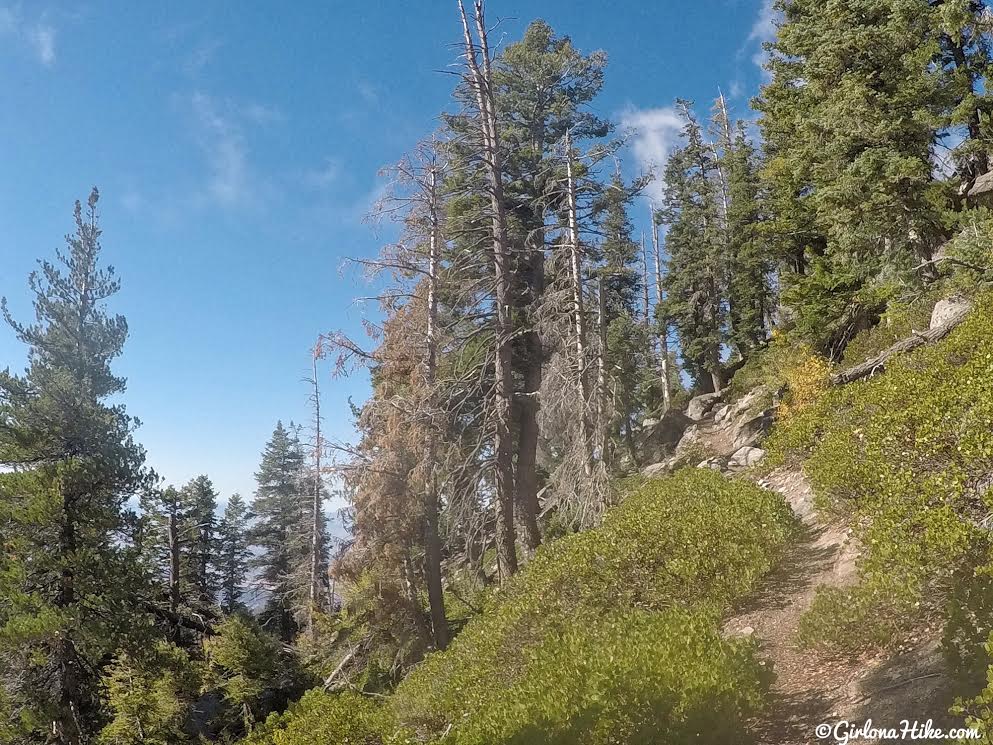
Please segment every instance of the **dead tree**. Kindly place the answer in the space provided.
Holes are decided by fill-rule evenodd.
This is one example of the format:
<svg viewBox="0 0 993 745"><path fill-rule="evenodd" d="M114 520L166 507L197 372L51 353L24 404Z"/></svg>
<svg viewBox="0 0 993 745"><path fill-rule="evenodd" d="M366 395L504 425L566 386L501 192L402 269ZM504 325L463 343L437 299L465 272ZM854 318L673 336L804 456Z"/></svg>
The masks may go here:
<svg viewBox="0 0 993 745"><path fill-rule="evenodd" d="M308 633L313 640L317 638L316 615L319 604L319 594L321 578L320 558L322 553L323 521L322 499L323 485L321 468L323 444L321 430L320 391L318 377L318 361L324 356L323 343L323 335L318 340L313 351L312 403L314 414L314 466L311 525L311 531L308 624Z"/></svg>
<svg viewBox="0 0 993 745"><path fill-rule="evenodd" d="M489 191L494 291L493 327L495 351L493 422L494 479L498 514L498 555L502 571L509 576L517 571L513 454L510 423L513 394L512 351L513 322L511 313L512 285L503 181L503 169L499 130L492 83L491 59L482 0L474 0L475 28L479 46L477 50L462 0L458 0L464 38L466 71L465 79L476 100L483 161Z"/></svg>
<svg viewBox="0 0 993 745"><path fill-rule="evenodd" d="M843 385L865 378L870 377L883 371L891 358L896 355L905 353L925 345L939 341L947 336L968 317L972 306L966 306L956 311L942 324L924 332L916 332L911 336L897 342L878 355L854 367L831 376L831 382L836 385Z"/></svg>
<svg viewBox="0 0 993 745"><path fill-rule="evenodd" d="M663 413L670 411L671 404L668 334L668 326L664 317L664 293L662 267L661 249L658 224L655 218L655 207L651 204L650 209L651 214L652 236L656 297L656 308L662 307L662 316L658 319L659 371L663 388Z"/></svg>
<svg viewBox="0 0 993 745"><path fill-rule="evenodd" d="M446 649L449 639L449 632L444 603L441 564L441 543L439 533L439 501L437 468L438 446L437 426L433 420L437 415L437 398L436 394L438 342L437 338L439 273L441 262L441 240L437 190L437 169L430 167L428 185L429 251L427 280L428 286L426 330L425 367L425 382L432 421L429 426L427 453L427 483L424 496L425 578L427 586L434 641L438 649Z"/></svg>
<svg viewBox="0 0 993 745"><path fill-rule="evenodd" d="M577 212L576 186L573 174L571 143L567 134L565 143L566 157L568 228L572 289L572 298L576 361L576 374L579 380L582 395L581 410L581 426L585 450L584 470L587 477L592 476L594 465L594 435L589 415L590 395L590 387L587 368L586 332L586 323L584 306L583 271Z"/></svg>
<svg viewBox="0 0 993 745"><path fill-rule="evenodd" d="M607 380L608 382L606 357L607 345L606 299L604 279L602 274L599 278L597 291L598 297L597 327L598 333L596 402L597 419L596 438L597 447L602 462L609 466L611 462L609 429L612 408L608 403Z"/></svg>

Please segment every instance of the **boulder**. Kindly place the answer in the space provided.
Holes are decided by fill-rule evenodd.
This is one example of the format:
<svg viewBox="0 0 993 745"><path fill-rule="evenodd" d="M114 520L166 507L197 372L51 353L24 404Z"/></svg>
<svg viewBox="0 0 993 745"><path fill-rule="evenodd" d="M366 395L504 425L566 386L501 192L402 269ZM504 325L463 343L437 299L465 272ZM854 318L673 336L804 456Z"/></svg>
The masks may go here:
<svg viewBox="0 0 993 745"><path fill-rule="evenodd" d="M729 414L731 411L731 406L726 404L718 407L714 410L713 419L715 425L720 425L727 419Z"/></svg>
<svg viewBox="0 0 993 745"><path fill-rule="evenodd" d="M651 464L643 468L641 472L644 477L651 478L660 478L670 474L675 470L680 459L675 455L663 461Z"/></svg>
<svg viewBox="0 0 993 745"><path fill-rule="evenodd" d="M704 460L697 464L697 468L704 468L719 471L724 471L727 465L727 459L722 456L712 456Z"/></svg>
<svg viewBox="0 0 993 745"><path fill-rule="evenodd" d="M766 450L759 448L747 446L738 449L732 454L728 460L727 466L729 470L743 470L759 463L766 456Z"/></svg>
<svg viewBox="0 0 993 745"><path fill-rule="evenodd" d="M745 395L733 403L725 414L724 418L729 420L739 418L757 408L768 403L773 397L773 392L768 385L760 385L750 391Z"/></svg>
<svg viewBox="0 0 993 745"><path fill-rule="evenodd" d="M929 328L934 329L943 325L954 316L971 306L971 302L967 299L961 296L956 295L951 297L938 301L933 308Z"/></svg>
<svg viewBox="0 0 993 745"><path fill-rule="evenodd" d="M641 459L653 461L660 461L674 452L686 430L693 425L693 421L680 411L670 410L659 419L646 419L643 424L642 430L639 436L638 447Z"/></svg>
<svg viewBox="0 0 993 745"><path fill-rule="evenodd" d="M775 409L769 408L736 424L731 434L732 444L735 452L746 446L755 446L770 430L774 421Z"/></svg>
<svg viewBox="0 0 993 745"><path fill-rule="evenodd" d="M724 393L718 392L699 395L691 399L687 405L686 414L690 419L698 421L704 417L722 400Z"/></svg>

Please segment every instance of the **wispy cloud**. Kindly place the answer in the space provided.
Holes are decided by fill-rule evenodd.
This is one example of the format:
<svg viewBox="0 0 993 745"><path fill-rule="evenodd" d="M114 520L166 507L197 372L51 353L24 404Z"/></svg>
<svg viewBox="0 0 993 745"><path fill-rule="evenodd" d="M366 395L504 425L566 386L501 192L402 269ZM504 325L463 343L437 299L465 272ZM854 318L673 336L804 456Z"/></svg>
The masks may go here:
<svg viewBox="0 0 993 745"><path fill-rule="evenodd" d="M204 196L217 204L227 207L243 204L251 198L250 172L244 135L238 123L229 113L224 111L220 102L203 92L195 92L190 101L194 116L197 140L206 158L208 173Z"/></svg>
<svg viewBox="0 0 993 745"><path fill-rule="evenodd" d="M199 195L199 201L223 207L236 207L257 203L273 186L253 168L250 159L248 136L252 129L284 121L285 117L278 108L257 102L242 103L210 95L198 90L189 97L188 104L193 116L194 136L204 155L207 169L206 181Z"/></svg>
<svg viewBox="0 0 993 745"><path fill-rule="evenodd" d="M745 53L750 49L752 62L763 70L763 75L767 75L763 66L769 56L763 45L775 39L780 15L774 6L774 0L763 0L757 17L753 24L748 37L740 53Z"/></svg>
<svg viewBox="0 0 993 745"><path fill-rule="evenodd" d="M182 62L182 68L190 77L195 78L199 77L202 71L212 62L222 45L222 41L211 38L198 42L195 46L185 57Z"/></svg>
<svg viewBox="0 0 993 745"><path fill-rule="evenodd" d="M647 196L656 203L660 202L663 194L664 184L661 178L661 171L671 151L678 143L682 126L682 122L674 107L662 107L661 108L639 109L630 108L622 112L620 118L621 128L627 132L631 149L642 171L646 173L654 173L656 177L646 189Z"/></svg>
<svg viewBox="0 0 993 745"><path fill-rule="evenodd" d="M22 47L30 51L35 58L43 65L47 67L53 66L56 61L56 44L57 32L55 28L45 21L44 16L30 18L24 17L18 7L0 6L0 36L15 40Z"/></svg>
<svg viewBox="0 0 993 745"><path fill-rule="evenodd" d="M55 43L56 37L56 33L55 29L47 25L40 25L28 31L28 37L41 63L46 66L52 66L56 60Z"/></svg>

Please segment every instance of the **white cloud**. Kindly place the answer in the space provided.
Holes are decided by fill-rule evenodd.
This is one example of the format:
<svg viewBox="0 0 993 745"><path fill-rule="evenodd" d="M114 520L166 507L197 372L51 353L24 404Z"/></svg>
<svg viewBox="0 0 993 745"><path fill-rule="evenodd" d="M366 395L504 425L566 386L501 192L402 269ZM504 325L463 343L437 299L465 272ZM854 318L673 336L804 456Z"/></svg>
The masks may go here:
<svg viewBox="0 0 993 745"><path fill-rule="evenodd" d="M47 67L51 66L55 63L56 57L55 46L56 32L51 26L45 25L39 25L28 31L28 38L37 55L40 62Z"/></svg>
<svg viewBox="0 0 993 745"><path fill-rule="evenodd" d="M19 9L6 6L0 6L0 37L11 37L23 47L31 51L41 64L50 68L56 62L56 30L41 17L33 20L24 18Z"/></svg>
<svg viewBox="0 0 993 745"><path fill-rule="evenodd" d="M223 206L233 206L246 202L251 196L249 172L246 147L243 135L238 125L214 98L201 92L193 93L191 101L197 127L199 143L206 157L209 174L205 190L206 196L212 201Z"/></svg>
<svg viewBox="0 0 993 745"><path fill-rule="evenodd" d="M773 41L776 37L777 25L780 19L780 15L773 5L774 0L763 0L758 16L751 29L744 48L753 49L752 60L761 69L767 59L767 53L763 46L767 42ZM767 74L763 68L763 75Z"/></svg>
<svg viewBox="0 0 993 745"><path fill-rule="evenodd" d="M654 173L656 177L646 190L646 194L653 202L660 203L663 194L664 184L661 178L661 173L670 152L678 143L683 122L674 108L670 107L647 109L626 109L620 116L621 127L630 135L629 145L640 167L646 173Z"/></svg>

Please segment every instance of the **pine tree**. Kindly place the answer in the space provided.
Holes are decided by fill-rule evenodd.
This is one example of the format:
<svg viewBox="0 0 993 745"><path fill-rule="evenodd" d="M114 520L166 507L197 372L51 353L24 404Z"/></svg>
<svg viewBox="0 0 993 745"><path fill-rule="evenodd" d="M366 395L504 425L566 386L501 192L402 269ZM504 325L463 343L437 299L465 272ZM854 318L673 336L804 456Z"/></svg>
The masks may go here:
<svg viewBox="0 0 993 745"><path fill-rule="evenodd" d="M850 2L821 2L814 0L781 0L775 6L784 14L768 67L773 76L757 102L767 153L765 179L778 215L776 232L783 239L796 274L786 274L784 298L801 333L837 357L849 340L882 309L886 273L926 261L946 238L940 194L935 190L931 153L942 112L942 69L937 63L940 48L934 33L936 6L926 0L854 0Z"/></svg>
<svg viewBox="0 0 993 745"><path fill-rule="evenodd" d="M242 497L236 493L229 498L218 526L216 561L220 606L224 613L231 614L243 607L242 597L246 591L250 557L248 509Z"/></svg>
<svg viewBox="0 0 993 745"><path fill-rule="evenodd" d="M645 325L636 319L644 318L643 297L646 291L644 272L639 266L644 256L643 248L634 241L628 210L631 201L640 188L640 184L626 185L616 171L594 208L598 221L598 228L603 237L598 249L601 261L595 272L601 277L604 296L607 346L605 351L607 367L610 371L616 398L614 422L610 433L623 442L631 463L636 466L639 462L634 436L635 419L646 408L641 398L653 367L649 337Z"/></svg>
<svg viewBox="0 0 993 745"><path fill-rule="evenodd" d="M768 322L772 313L772 292L769 281L773 268L770 251L762 233L758 173L755 151L746 134L744 123L731 124L725 100L722 94L715 104L712 119L712 131L716 136L715 157L721 195L720 203L723 233L723 248L727 281L728 342L741 358L745 358L766 340Z"/></svg>
<svg viewBox="0 0 993 745"><path fill-rule="evenodd" d="M668 225L666 244L670 259L666 280L667 300L664 312L677 332L685 368L701 390L720 390L723 384L721 352L725 336L726 311L723 290L726 278L726 265L722 244L715 182L716 166L712 150L704 140L701 126L692 111L690 101L679 100L677 106L683 122L683 145L671 154L665 169L665 197L659 216L662 223Z"/></svg>
<svg viewBox="0 0 993 745"><path fill-rule="evenodd" d="M0 564L1 629L0 634L0 708L9 711L28 740L73 745L88 741L100 720L97 673L136 625L134 618L138 563L126 535L125 501L148 485L142 449L131 439L135 424L121 404L108 404L106 399L123 393L126 381L114 375L109 364L120 354L128 332L125 318L108 314L106 303L120 288L112 268L99 268L100 234L97 217L98 192L94 188L85 207L75 203L75 232L67 237L67 250L57 252L57 262L42 261L30 280L37 322L25 326L14 320L3 303L4 316L29 351L28 367L21 376L6 370L0 373L0 518L4 538Z"/></svg>
<svg viewBox="0 0 993 745"><path fill-rule="evenodd" d="M264 450L256 476L257 488L251 509L254 524L250 532L252 544L258 547L260 551L250 564L257 570L259 587L266 593L266 604L261 616L263 625L268 625L285 640L290 640L297 630L294 614L294 571L299 568L299 554L292 543L304 522L302 482L303 456L298 439L279 422Z"/></svg>
<svg viewBox="0 0 993 745"><path fill-rule="evenodd" d="M168 745L193 741L186 726L199 692L200 677L196 668L186 652L170 644L160 641L151 648L134 653L121 653L108 668L104 677L108 708L111 713L111 720L101 731L96 741L100 745Z"/></svg>
<svg viewBox="0 0 993 745"><path fill-rule="evenodd" d="M182 490L181 495L185 508L185 521L181 529L187 535L187 552L184 558L183 575L184 582L188 587L188 595L191 600L195 599L203 608L208 608L216 602L217 584L214 567L214 560L216 536L216 500L218 495L210 479L205 475L201 475L191 480Z"/></svg>
<svg viewBox="0 0 993 745"><path fill-rule="evenodd" d="M184 586L183 569L184 558L188 556L188 544L192 536L187 528L189 524L187 504L179 490L169 486L162 489L152 489L141 496L141 505L143 512L143 532L142 553L153 581L163 588L157 601L165 600L172 618L176 618L189 595ZM174 624L172 628L172 640L178 643L181 639L181 628Z"/></svg>
<svg viewBox="0 0 993 745"><path fill-rule="evenodd" d="M533 551L541 540L538 525L538 460L540 391L549 351L539 329L546 292L547 222L558 194L552 178L561 167L560 154L565 137L574 143L605 137L611 126L586 107L602 90L606 54L596 51L584 56L568 37L557 35L547 23L538 19L529 24L521 40L507 46L494 62L495 103L506 153L503 166L508 178L504 191L508 212L512 217L508 226L514 264L514 310L519 339L513 350L515 378L520 379L520 392L515 401L517 438L516 493L526 546Z"/></svg>
<svg viewBox="0 0 993 745"><path fill-rule="evenodd" d="M608 324L616 318L625 314L632 318L639 317L639 300L643 291L642 273L638 267L643 252L632 237L632 228L628 212L629 206L639 187L628 187L616 171L595 207L599 231L604 236L598 248L602 261L596 272L603 277L606 296Z"/></svg>

